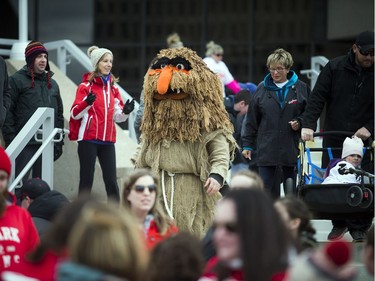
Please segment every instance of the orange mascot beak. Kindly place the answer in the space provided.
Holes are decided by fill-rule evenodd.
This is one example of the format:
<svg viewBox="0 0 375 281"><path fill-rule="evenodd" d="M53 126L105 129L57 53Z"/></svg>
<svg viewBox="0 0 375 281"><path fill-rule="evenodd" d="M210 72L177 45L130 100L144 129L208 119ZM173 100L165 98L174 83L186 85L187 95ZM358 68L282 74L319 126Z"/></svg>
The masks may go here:
<svg viewBox="0 0 375 281"><path fill-rule="evenodd" d="M173 71L173 67L171 65L167 65L167 66L161 69L161 72L157 82L157 89L158 93L162 95L167 93L172 76Z"/></svg>

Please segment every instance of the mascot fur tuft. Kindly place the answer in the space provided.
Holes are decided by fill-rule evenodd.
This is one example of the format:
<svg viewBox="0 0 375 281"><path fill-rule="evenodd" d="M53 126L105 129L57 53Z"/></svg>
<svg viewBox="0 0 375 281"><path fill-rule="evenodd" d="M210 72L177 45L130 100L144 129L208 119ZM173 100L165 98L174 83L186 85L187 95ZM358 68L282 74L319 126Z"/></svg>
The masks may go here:
<svg viewBox="0 0 375 281"><path fill-rule="evenodd" d="M173 73L169 86L172 91L178 90L187 94L186 98L178 100L171 99L159 100L154 100L154 95L157 94L157 85L160 75L152 75L146 74L143 87L144 91L144 102L145 106L144 115L144 120L152 120L152 122L143 122L141 129L145 138L152 143L156 143L164 139L182 142L188 141L193 142L200 139L202 131L210 132L219 129L232 130L232 126L225 109L222 96L222 86L219 77L213 73L196 53L190 49L186 48L180 48L176 49L167 49L161 50L157 57L153 62L155 64L159 59L164 58L172 59L177 57L186 59L190 63L191 69L188 73L180 72Z"/></svg>

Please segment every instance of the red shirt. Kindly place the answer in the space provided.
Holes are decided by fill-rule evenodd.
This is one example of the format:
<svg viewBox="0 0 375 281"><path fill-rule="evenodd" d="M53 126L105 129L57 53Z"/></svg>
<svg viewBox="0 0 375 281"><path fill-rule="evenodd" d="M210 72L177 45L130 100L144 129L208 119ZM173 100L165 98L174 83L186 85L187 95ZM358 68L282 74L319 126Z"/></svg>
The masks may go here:
<svg viewBox="0 0 375 281"><path fill-rule="evenodd" d="M173 225L170 226L164 235L161 235L154 220L152 220L149 227L147 234L146 240L147 248L151 250L152 249L154 248L156 244L170 236L178 232L178 230L177 226Z"/></svg>
<svg viewBox="0 0 375 281"><path fill-rule="evenodd" d="M216 256L212 258L207 262L202 278L201 276L199 280L200 281L216 281L218 280L215 271L214 273L214 268L218 262L218 258ZM224 280L228 281L240 281L244 280L244 274L242 268L237 268L239 269L231 269L229 277ZM286 273L284 272L277 272L271 277L270 281L284 281L286 277Z"/></svg>
<svg viewBox="0 0 375 281"><path fill-rule="evenodd" d="M18 272L25 276L35 278L41 281L52 281L57 280L57 266L61 261L65 261L68 256L66 251L59 255L51 251L47 251L44 256L40 262L25 262L20 266L20 270Z"/></svg>
<svg viewBox="0 0 375 281"><path fill-rule="evenodd" d="M7 205L4 214L0 219L0 272L7 271L17 271L17 269L23 261L26 254L35 248L39 242L39 237L36 228L28 211L16 205L16 199L14 195L9 193L13 202L9 205Z"/></svg>

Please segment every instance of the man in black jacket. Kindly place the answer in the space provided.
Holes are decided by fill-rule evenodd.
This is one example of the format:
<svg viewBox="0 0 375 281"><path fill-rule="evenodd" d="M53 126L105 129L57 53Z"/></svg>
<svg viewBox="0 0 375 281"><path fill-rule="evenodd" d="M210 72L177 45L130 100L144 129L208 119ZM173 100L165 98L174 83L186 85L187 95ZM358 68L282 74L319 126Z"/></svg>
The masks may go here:
<svg viewBox="0 0 375 281"><path fill-rule="evenodd" d="M26 181L22 187L17 191L17 200L19 205L23 208L28 210L33 219L35 225L41 238L49 228L55 216L69 201L67 197L61 193L55 190L51 190L49 186L46 182L41 179L37 178L33 178Z"/></svg>
<svg viewBox="0 0 375 281"><path fill-rule="evenodd" d="M0 146L3 146L2 133L2 128L5 121L6 114L9 107L10 99L10 90L9 86L8 77L7 67L5 62L3 58L0 55Z"/></svg>
<svg viewBox="0 0 375 281"><path fill-rule="evenodd" d="M313 140L313 134L316 129L316 123L325 105L327 106L325 119L323 127L323 131L341 131L354 132L354 134L365 142L370 137L374 137L374 31L365 31L358 35L355 42L347 55L332 59L327 64L322 70L319 76L316 84L308 100L307 106L303 116L303 120L301 136L304 141ZM341 238L348 229L355 241L363 241L365 238L365 232L371 224L371 220L344 220L332 220L333 228L331 232L328 236L328 240L335 240ZM324 137L323 142L323 147L341 147L346 136L336 136L332 137ZM364 169L372 171L369 153L365 153L362 165ZM322 167L326 168L329 162L328 154L323 152ZM340 158L341 151L333 151L333 158Z"/></svg>
<svg viewBox="0 0 375 281"><path fill-rule="evenodd" d="M26 46L25 53L26 65L9 78L10 90L10 103L3 129L4 139L7 147L11 143L16 136L39 107L49 107L55 109L55 127L60 128L64 128L63 105L58 84L52 77L53 73L50 69L48 61L48 53L45 47L39 42L32 41ZM16 171L15 178L19 174L33 156L40 146L40 143L35 141L33 137L28 144L16 159ZM33 173L32 177L41 177L41 156L33 166ZM55 153L54 157L56 161L61 156L63 142L55 144ZM29 171L23 179L24 182L29 177Z"/></svg>

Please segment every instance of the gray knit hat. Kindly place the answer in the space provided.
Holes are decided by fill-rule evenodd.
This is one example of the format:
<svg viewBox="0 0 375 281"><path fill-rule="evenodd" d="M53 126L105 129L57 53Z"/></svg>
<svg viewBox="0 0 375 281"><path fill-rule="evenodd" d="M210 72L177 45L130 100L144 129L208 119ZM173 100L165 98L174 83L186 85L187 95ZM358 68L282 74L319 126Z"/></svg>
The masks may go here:
<svg viewBox="0 0 375 281"><path fill-rule="evenodd" d="M100 48L97 46L91 46L87 51L87 55L88 55L94 68L95 69L98 63L103 56L104 54L108 53L112 55L113 56L112 52L108 49L104 48Z"/></svg>

